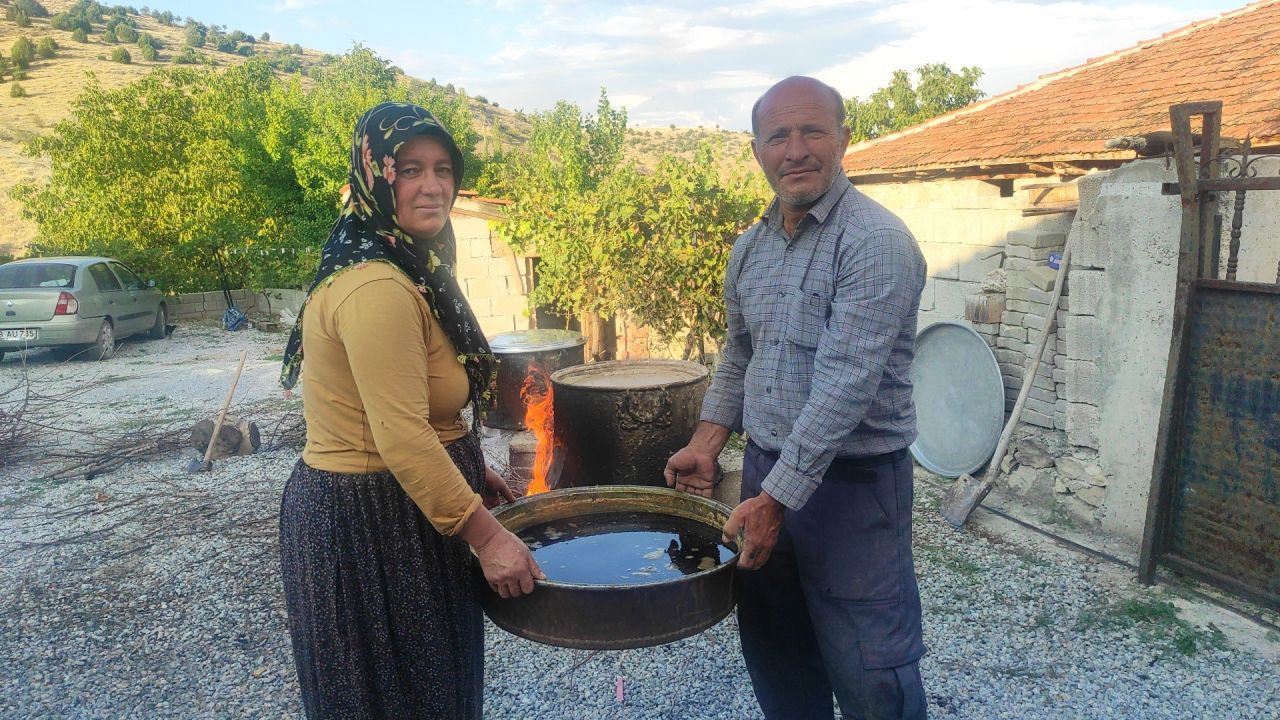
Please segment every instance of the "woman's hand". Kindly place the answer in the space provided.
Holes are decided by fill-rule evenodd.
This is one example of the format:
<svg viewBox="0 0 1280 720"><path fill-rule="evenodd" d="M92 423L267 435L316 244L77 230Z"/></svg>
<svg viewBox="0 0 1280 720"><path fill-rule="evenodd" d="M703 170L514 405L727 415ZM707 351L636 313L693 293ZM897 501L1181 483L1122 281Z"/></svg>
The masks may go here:
<svg viewBox="0 0 1280 720"><path fill-rule="evenodd" d="M507 502L514 502L517 498L502 477L493 469L486 467L484 483L484 487L481 493L485 508L492 508Z"/></svg>
<svg viewBox="0 0 1280 720"><path fill-rule="evenodd" d="M490 540L481 547L475 549L484 576L491 588L503 598L511 598L532 592L534 588L534 580L545 580L546 576L539 567L525 543L509 531L502 529L494 534Z"/></svg>

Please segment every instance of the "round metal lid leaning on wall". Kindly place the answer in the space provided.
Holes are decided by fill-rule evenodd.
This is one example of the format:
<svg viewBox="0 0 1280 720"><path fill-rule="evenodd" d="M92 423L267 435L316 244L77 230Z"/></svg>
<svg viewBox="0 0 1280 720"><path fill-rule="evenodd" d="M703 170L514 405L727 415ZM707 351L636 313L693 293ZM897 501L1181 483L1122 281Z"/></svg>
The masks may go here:
<svg viewBox="0 0 1280 720"><path fill-rule="evenodd" d="M1003 428L1005 415L1005 393L999 366L990 348L980 335L965 324L953 322L938 322L927 327L917 335L915 358L910 372L917 417L918 437L909 449L916 461L933 473L952 478L976 471L991 459Z"/></svg>

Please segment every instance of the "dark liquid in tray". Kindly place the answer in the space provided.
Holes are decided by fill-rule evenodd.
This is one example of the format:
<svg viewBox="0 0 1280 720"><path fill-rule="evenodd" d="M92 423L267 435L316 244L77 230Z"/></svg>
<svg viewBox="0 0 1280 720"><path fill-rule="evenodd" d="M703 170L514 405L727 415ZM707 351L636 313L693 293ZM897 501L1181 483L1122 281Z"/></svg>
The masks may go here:
<svg viewBox="0 0 1280 720"><path fill-rule="evenodd" d="M562 519L533 526L520 532L519 536L533 551L534 557L549 580L576 584L637 585L663 581L710 569L729 560L734 552L719 541L720 530L694 521L662 514L635 512L614 512Z"/></svg>

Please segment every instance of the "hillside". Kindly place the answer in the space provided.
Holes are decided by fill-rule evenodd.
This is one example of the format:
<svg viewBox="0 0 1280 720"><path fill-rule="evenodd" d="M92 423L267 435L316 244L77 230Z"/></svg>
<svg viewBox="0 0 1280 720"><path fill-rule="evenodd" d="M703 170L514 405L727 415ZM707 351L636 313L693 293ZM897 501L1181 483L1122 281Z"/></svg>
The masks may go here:
<svg viewBox="0 0 1280 720"><path fill-rule="evenodd" d="M0 256L19 253L35 235L35 225L21 218L19 205L8 196L14 185L48 178L48 162L22 155L22 143L36 135L46 133L69 114L74 100L84 86L88 72L94 74L105 88L116 88L143 77L156 68L173 65L175 55L185 50L185 18L175 18L170 26L149 15L129 14L139 32L152 35L162 44L155 61L145 61L135 43L109 43L104 38L104 23L95 23L86 43L74 40L72 32L51 27L50 18L73 7L73 0L40 0L50 17L29 17L30 26L24 28L0 15L0 52L7 59L17 38L26 36L34 43L47 36L58 44L55 57L33 60L23 79L14 81L11 68L0 85L0 229ZM705 129L636 129L627 134L627 157L642 167L651 167L663 152L690 157L700 141L709 138L736 154L749 140L749 134ZM469 101L474 127L482 139L478 150L483 154L496 147L512 148L524 142L531 127L526 115L470 96ZM324 64L329 56L319 51L287 45L288 37L240 43L252 48L253 55L292 59L304 75L311 68ZM208 44L193 51L205 66L228 67L245 62L247 58L236 53L218 51ZM126 65L109 59L113 48L128 49L132 62ZM9 94L16 81L27 94L23 97L13 97ZM0 10L8 10L13 3L0 1ZM423 82L406 76L405 82ZM547 98L547 107L557 99Z"/></svg>

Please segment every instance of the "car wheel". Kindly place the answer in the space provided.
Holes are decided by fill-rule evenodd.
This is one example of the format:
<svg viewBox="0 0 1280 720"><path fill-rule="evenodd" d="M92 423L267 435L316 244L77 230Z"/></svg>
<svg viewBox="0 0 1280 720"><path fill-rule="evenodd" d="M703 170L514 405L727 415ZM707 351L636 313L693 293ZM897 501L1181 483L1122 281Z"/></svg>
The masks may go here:
<svg viewBox="0 0 1280 720"><path fill-rule="evenodd" d="M153 339L163 339L167 336L165 332L167 321L167 309L163 303L158 306L156 314L155 322L149 333L149 337Z"/></svg>
<svg viewBox="0 0 1280 720"><path fill-rule="evenodd" d="M114 354L116 347L116 341L114 333L114 328L110 320L104 320L95 343L90 349L88 354L91 359L98 360L105 360L110 358Z"/></svg>

